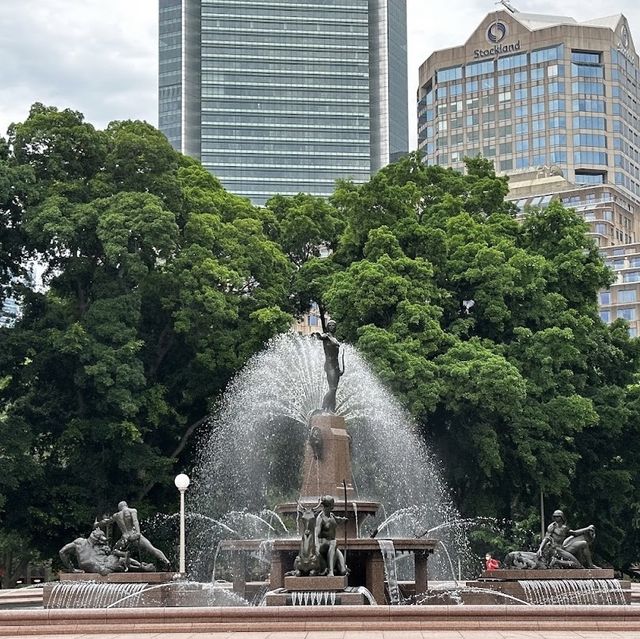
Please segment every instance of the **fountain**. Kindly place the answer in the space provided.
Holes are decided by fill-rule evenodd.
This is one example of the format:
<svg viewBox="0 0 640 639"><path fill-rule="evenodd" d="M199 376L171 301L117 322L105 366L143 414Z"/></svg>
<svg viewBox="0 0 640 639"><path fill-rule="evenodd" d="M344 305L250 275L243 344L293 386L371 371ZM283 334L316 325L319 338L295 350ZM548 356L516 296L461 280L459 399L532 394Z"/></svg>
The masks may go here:
<svg viewBox="0 0 640 639"><path fill-rule="evenodd" d="M495 598L491 594L508 595L515 600L521 600L539 605L548 604L576 605L587 604L614 605L631 603L631 591L629 582L620 583L614 576L614 569L602 569L592 563L591 549L596 533L593 525L575 530L569 529L565 515L561 510L556 510L541 542L537 552L517 551L510 552L505 559L505 568L485 570L479 580L468 584L476 593L481 592L480 602L495 603Z"/></svg>
<svg viewBox="0 0 640 639"><path fill-rule="evenodd" d="M275 513L297 531L297 535L270 533L270 559L263 572L269 576L268 606L292 601L290 591L297 578L286 573L293 570L302 532L298 526L300 509L317 507L322 496L332 496L338 520L336 538L348 557L349 576L341 588L369 589L375 601L399 603L427 589L427 562L438 541L424 537L425 529L442 528L446 543L456 555L465 556L467 543L452 522L459 518L439 477L437 466L417 436L410 420L353 348L341 344L347 366L339 371L340 389L333 389L323 376L323 352L314 339L287 335L276 337L265 351L257 355L231 384L211 424L211 439L203 444L190 508L219 517L222 512L244 508L258 512L276 500ZM203 545L191 542L191 569L200 576L211 572L198 568L212 565L211 552L229 555L235 592L250 597L255 587L255 563L250 562L262 539L249 537L224 539L212 549L210 537ZM396 580L396 555L411 555L414 562L404 562L401 573ZM437 560L429 572L449 574L449 564ZM342 595L339 602L363 602L363 594ZM387 515L382 504L405 516ZM295 587L311 587L309 580ZM315 579L313 589L324 583Z"/></svg>
<svg viewBox="0 0 640 639"><path fill-rule="evenodd" d="M559 566L538 567L535 559L523 552L514 552L508 569L485 572L478 581L437 591L427 584L427 559L431 576L454 578L454 561L465 561L467 549L459 519L439 478L438 467L416 435L409 419L352 348L342 346L348 366L332 378L327 370L328 393L323 394L322 351L312 339L281 335L263 352L254 357L233 382L211 421L210 438L203 442L189 507L189 576L150 572L97 575L71 576L50 593L48 604L54 611L0 611L0 634L123 632L135 627L135 632L301 631L319 627L339 631L354 629L454 630L482 625L484 630L540 630L570 627L574 630L640 630L640 609L618 605L629 601L611 572L591 567L567 567L562 562L589 558L580 539L565 546L564 532L550 526L555 541L541 546L541 555Z"/></svg>

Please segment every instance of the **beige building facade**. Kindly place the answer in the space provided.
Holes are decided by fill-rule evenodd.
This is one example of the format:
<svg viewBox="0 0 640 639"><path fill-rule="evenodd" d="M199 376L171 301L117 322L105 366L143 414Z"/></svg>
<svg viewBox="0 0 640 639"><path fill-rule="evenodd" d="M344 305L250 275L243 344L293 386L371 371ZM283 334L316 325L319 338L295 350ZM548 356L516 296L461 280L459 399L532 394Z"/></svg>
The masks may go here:
<svg viewBox="0 0 640 639"><path fill-rule="evenodd" d="M629 324L629 332L632 337L638 337L640 325L640 242L623 246L614 246L603 249L602 253L608 265L615 271L616 279L609 289L600 291L599 295L600 317L605 323L610 323L619 318L625 319Z"/></svg>
<svg viewBox="0 0 640 639"><path fill-rule="evenodd" d="M601 320L608 324L621 317L628 322L630 335L637 338L640 324L640 202L634 197L614 185L573 185L552 169L545 168L534 171L511 175L509 183L510 189L508 199L517 204L519 218L526 216L528 207L545 207L554 201L560 201L567 207L572 208L583 217L589 226L590 232L607 264L615 273L615 280L608 289L599 292L599 311Z"/></svg>
<svg viewBox="0 0 640 639"><path fill-rule="evenodd" d="M620 14L580 23L572 17L530 14L517 11L505 2L504 8L488 14L463 45L435 52L420 66L418 96L418 144L427 162L462 170L464 157L481 155L493 161L497 173L509 175L510 197L524 217L528 207L545 207L556 199L583 215L603 256L616 274L616 282L599 296L601 320L609 323L620 317L628 321L631 336L636 336L640 327L640 129L638 104L640 76L637 56L626 18Z"/></svg>
<svg viewBox="0 0 640 639"><path fill-rule="evenodd" d="M463 169L463 158L480 154L494 160L498 173L508 173L546 166L554 167L572 184L614 184L640 199L640 148L638 116L638 60L626 18L619 15L579 23L573 18L522 13L504 8L487 15L465 43L459 46L434 52L420 67L418 97L418 144L428 163Z"/></svg>

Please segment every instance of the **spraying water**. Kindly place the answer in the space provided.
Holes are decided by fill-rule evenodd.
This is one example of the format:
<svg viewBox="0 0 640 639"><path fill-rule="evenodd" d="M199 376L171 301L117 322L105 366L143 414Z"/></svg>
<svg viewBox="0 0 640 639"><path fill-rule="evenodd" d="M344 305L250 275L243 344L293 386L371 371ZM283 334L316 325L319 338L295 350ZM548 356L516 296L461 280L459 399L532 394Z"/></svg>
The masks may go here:
<svg viewBox="0 0 640 639"><path fill-rule="evenodd" d="M275 337L262 352L253 357L229 386L220 405L211 418L208 436L202 443L189 509L220 521L229 521L223 514L232 511L262 512L278 503L296 499L301 481L301 470L309 417L321 404L326 388L322 347L316 340L288 334ZM400 405L380 382L357 351L349 345L343 345L346 368L338 389L336 411L345 418L352 441L354 483L358 486L359 498L381 501L389 512L411 510L412 517L393 526L393 534L415 536L419 532L439 527L450 551L456 555L466 551L464 536L454 525L442 525L460 518L449 499L436 462L417 434L415 425ZM200 543L192 551L191 566L213 564L209 556L217 545L209 538L204 549ZM274 536L273 525L268 525L269 536ZM438 559L429 566L437 569Z"/></svg>

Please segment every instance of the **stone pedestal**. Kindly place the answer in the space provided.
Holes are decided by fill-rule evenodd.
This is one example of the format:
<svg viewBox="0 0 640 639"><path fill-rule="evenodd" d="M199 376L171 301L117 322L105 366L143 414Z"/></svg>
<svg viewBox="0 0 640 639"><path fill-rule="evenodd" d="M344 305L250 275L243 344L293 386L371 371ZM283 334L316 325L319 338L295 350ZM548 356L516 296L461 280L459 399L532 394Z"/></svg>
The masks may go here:
<svg viewBox="0 0 640 639"><path fill-rule="evenodd" d="M284 580L284 586L287 591L335 591L344 590L347 586L347 576L308 576L304 577L286 576Z"/></svg>
<svg viewBox="0 0 640 639"><path fill-rule="evenodd" d="M351 458L351 437L346 429L344 417L330 414L316 414L311 417L309 426L310 430L310 437L305 447L305 454L303 466L303 481L300 493L301 499L306 500L331 495L337 499L344 499L344 489L342 481L346 481L348 500L354 499L355 493L352 477ZM318 443L314 450L313 441Z"/></svg>
<svg viewBox="0 0 640 639"><path fill-rule="evenodd" d="M346 588L345 590L339 591L288 591L284 589L279 589L269 592L265 596L265 606L272 606L361 606L367 603L364 594L353 588Z"/></svg>
<svg viewBox="0 0 640 639"><path fill-rule="evenodd" d="M358 499L353 485L351 459L351 437L346 428L344 417L338 415L323 413L317 413L310 418L309 428L310 436L305 447L299 503L307 507L316 507L323 496L330 495L335 499L334 513L338 516L346 517L347 537L354 538L358 537L358 527L365 518L376 513L380 506L379 502L368 501ZM298 502L290 502L277 505L276 511L283 514L295 514L298 508ZM344 539L344 522L338 522L337 540ZM346 483L346 506L343 479Z"/></svg>
<svg viewBox="0 0 640 639"><path fill-rule="evenodd" d="M491 571L484 571L480 579L466 584L472 591L468 593L462 592L462 597L465 603L483 605L534 603L539 604L578 605L582 604L599 605L617 605L630 603L631 595L629 584L614 579L614 572L610 569L535 569L529 570L507 569L499 569Z"/></svg>

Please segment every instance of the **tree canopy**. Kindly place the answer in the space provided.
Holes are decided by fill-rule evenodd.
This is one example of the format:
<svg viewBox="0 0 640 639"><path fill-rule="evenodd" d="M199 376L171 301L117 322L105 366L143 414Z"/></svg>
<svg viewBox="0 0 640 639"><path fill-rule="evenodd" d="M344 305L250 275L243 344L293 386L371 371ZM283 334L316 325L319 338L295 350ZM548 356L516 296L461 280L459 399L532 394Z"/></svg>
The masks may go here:
<svg viewBox="0 0 640 639"><path fill-rule="evenodd" d="M356 344L418 421L425 436L441 457L456 502L464 516L486 515L509 520L525 519L537 510L541 490L550 508L564 506L575 521L595 522L599 532L598 547L604 559L620 566L637 557L639 492L637 385L639 347L621 320L608 327L598 319L597 291L613 280L580 216L556 202L543 209L529 211L523 223L516 222L514 206L505 200L508 181L495 175L489 161L469 158L465 175L438 166L427 166L414 154L378 172L367 184L340 183L331 201L346 224L333 255L321 264L306 264L306 285L337 320L341 337Z"/></svg>
<svg viewBox="0 0 640 639"><path fill-rule="evenodd" d="M15 327L0 330L0 552L28 557L34 549L52 557L63 541L83 530L101 508L107 513L120 498L132 499L143 514L162 509L174 497L170 479L192 460L191 442L231 377L256 350L315 302L338 321L339 337L355 344L406 407L441 459L455 500L463 515L534 521L541 490L549 507L565 506L574 523L595 523L601 557L621 568L638 559L640 547L640 386L636 383L640 350L621 319L608 327L599 320L596 294L612 280L579 215L555 202L516 221L514 206L505 200L509 184L482 158L468 159L466 173L425 165L415 153L380 171L365 184L340 182L329 201L307 195L275 196L262 208L230 193L198 163L174 151L163 135L144 122L115 122L98 131L79 113L35 104L25 122L11 126L7 141L0 139L0 289L12 282L24 313ZM28 259L37 259L44 270L45 290L14 282Z"/></svg>
<svg viewBox="0 0 640 639"><path fill-rule="evenodd" d="M26 256L37 257L44 267L46 291L24 290L23 317L15 328L0 331L0 507L3 530L29 535L34 546L53 555L64 538L82 529L99 508L109 513L120 498L131 498L145 513L152 502L157 509L167 496L158 485L171 486L172 475L189 459L184 450L196 428L205 421L210 405L242 363L274 333L287 329L291 322L289 291L293 265L279 244L272 239L265 213L228 191L196 162L174 151L163 135L143 122L114 122L104 131L96 131L79 113L35 104L26 122L13 126L0 161L0 215L10 223L3 225L0 276L18 272Z"/></svg>

